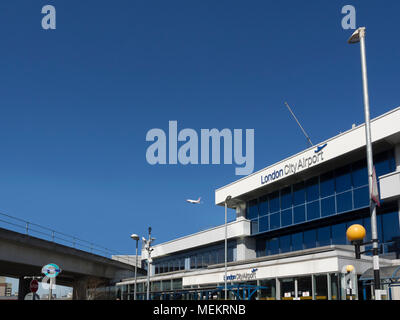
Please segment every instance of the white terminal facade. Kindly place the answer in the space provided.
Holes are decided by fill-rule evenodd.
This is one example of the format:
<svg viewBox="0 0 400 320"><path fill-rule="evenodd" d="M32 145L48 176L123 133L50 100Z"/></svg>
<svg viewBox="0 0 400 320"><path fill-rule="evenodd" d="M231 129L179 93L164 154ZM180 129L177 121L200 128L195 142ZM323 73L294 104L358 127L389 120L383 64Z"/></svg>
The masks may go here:
<svg viewBox="0 0 400 320"><path fill-rule="evenodd" d="M230 299L300 300L313 299L373 299L372 255L367 252L355 260L354 248L346 238L346 229L353 224L362 224L367 231L366 241L371 240L368 181L366 156L365 125L362 124L259 171L215 190L215 202L223 213L226 197L231 196L228 207L236 209L236 220L227 224L228 255L227 279ZM150 274L151 287L151 299L219 299L224 297L225 225L212 228L153 246ZM372 120L371 127L375 168L379 183L381 205L377 210L377 217L382 287L386 290L386 299L400 299L400 264L400 106ZM134 299L134 279L127 279L117 284L122 299ZM137 299L146 299L146 277L139 277L137 281ZM146 262L147 252L142 249L142 261ZM350 272L345 271L349 264L355 269ZM362 249L367 250L372 247L367 245Z"/></svg>

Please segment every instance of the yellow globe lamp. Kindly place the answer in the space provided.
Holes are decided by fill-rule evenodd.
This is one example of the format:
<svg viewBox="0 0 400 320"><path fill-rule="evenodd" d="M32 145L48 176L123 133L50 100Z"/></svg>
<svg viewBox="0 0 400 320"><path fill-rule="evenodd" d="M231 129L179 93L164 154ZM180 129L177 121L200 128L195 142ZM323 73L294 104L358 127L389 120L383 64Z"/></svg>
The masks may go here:
<svg viewBox="0 0 400 320"><path fill-rule="evenodd" d="M366 231L364 227L362 225L358 224L353 224L347 229L346 234L347 238L350 242L357 241L362 241L362 240L366 235Z"/></svg>
<svg viewBox="0 0 400 320"><path fill-rule="evenodd" d="M350 273L351 272L354 270L354 266L352 265L347 265L346 267L346 271Z"/></svg>

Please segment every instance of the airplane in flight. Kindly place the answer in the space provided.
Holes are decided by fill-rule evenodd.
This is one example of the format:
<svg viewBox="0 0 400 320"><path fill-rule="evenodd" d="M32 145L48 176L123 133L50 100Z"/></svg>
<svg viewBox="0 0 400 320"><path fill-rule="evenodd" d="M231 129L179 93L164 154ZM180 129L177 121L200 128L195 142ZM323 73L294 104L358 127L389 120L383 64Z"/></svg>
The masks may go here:
<svg viewBox="0 0 400 320"><path fill-rule="evenodd" d="M198 200L187 199L186 201L189 203L194 204L200 204L201 197L199 197Z"/></svg>

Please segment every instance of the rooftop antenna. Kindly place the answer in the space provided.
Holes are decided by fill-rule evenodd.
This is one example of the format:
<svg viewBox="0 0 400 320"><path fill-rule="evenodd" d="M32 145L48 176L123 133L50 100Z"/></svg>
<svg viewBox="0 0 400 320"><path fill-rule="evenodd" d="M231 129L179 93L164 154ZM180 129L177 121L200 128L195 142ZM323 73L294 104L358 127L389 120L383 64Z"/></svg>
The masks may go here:
<svg viewBox="0 0 400 320"><path fill-rule="evenodd" d="M301 129L303 133L308 141L311 147L312 145L313 147L313 144L310 138L306 132L303 128L298 120L290 107L286 101L284 102L290 112L297 123Z"/></svg>

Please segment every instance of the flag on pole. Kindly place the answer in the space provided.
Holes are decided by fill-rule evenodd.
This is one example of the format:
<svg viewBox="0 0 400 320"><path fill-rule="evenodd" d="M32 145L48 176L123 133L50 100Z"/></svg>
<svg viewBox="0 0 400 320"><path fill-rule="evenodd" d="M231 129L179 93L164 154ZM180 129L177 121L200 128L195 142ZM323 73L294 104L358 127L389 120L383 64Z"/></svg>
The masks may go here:
<svg viewBox="0 0 400 320"><path fill-rule="evenodd" d="M377 179L375 170L375 166L373 167L372 180L372 184L371 199L375 202L378 207L380 207L379 194Z"/></svg>

